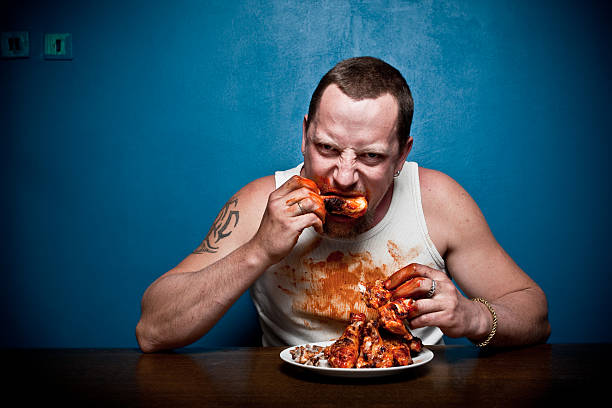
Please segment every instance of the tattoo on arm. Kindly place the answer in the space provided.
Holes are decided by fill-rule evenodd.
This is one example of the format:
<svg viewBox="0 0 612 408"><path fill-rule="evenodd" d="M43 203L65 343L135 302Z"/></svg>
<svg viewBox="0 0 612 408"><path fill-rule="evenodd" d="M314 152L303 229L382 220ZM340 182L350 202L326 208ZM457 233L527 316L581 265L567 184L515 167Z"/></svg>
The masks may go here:
<svg viewBox="0 0 612 408"><path fill-rule="evenodd" d="M218 215L204 240L194 252L198 254L205 253L216 253L219 248L219 241L229 236L237 225L239 220L239 211L235 209L237 207L238 199L237 197L233 197L226 203Z"/></svg>

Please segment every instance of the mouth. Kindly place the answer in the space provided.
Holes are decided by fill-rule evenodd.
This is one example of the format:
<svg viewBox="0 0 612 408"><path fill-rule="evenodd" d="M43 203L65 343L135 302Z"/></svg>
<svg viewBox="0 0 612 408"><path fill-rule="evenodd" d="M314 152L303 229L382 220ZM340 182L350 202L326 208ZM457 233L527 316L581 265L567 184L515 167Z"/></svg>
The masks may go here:
<svg viewBox="0 0 612 408"><path fill-rule="evenodd" d="M344 198L366 197L366 193L358 191L341 191L334 188L325 188L325 186L319 186L321 192L320 195L324 198L328 196L336 196Z"/></svg>
<svg viewBox="0 0 612 408"><path fill-rule="evenodd" d="M326 210L329 216L331 216L340 220L345 219L349 220L359 218L366 214L368 202L365 196L361 195L327 195L322 195Z"/></svg>

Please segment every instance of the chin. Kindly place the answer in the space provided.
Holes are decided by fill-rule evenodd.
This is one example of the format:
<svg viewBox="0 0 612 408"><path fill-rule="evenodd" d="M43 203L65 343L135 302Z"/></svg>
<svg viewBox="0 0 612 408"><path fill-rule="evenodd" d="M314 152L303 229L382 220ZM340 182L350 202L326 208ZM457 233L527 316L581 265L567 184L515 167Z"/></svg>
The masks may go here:
<svg viewBox="0 0 612 408"><path fill-rule="evenodd" d="M371 218L369 210L362 218L354 219L343 216L337 216L328 214L325 224L323 226L324 234L333 238L353 238L366 231L371 227L370 222Z"/></svg>

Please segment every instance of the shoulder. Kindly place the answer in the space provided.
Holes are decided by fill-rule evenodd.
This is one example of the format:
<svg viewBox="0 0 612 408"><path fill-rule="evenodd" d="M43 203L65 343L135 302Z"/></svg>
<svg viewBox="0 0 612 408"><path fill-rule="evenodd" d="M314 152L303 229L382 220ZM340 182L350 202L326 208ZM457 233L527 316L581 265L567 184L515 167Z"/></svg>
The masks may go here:
<svg viewBox="0 0 612 408"><path fill-rule="evenodd" d="M266 208L268 197L275 188L274 176L267 176L252 181L243 187L230 197L217 214L207 234L200 245L174 268L166 273L189 272L200 270L208 265L225 256L252 238L258 228Z"/></svg>
<svg viewBox="0 0 612 408"><path fill-rule="evenodd" d="M275 179L273 175L269 175L261 178L256 179L252 181L240 189L234 196L240 196L244 199L249 201L253 203L261 201L263 199L267 200L267 198L270 194L276 188L275 184Z"/></svg>
<svg viewBox="0 0 612 408"><path fill-rule="evenodd" d="M468 230L476 231L481 227L488 228L481 212L473 198L456 180L442 172L436 170L419 167L419 178L422 206L430 236L442 254L447 251Z"/></svg>
<svg viewBox="0 0 612 408"><path fill-rule="evenodd" d="M471 198L465 189L459 183L449 176L442 172L435 170L422 167L419 167L419 181L421 192L422 200L438 205L447 206L452 202L459 201L463 201Z"/></svg>
<svg viewBox="0 0 612 408"><path fill-rule="evenodd" d="M245 185L232 196L229 201L235 201L235 207L242 215L244 222L251 225L250 231L253 227L258 226L265 210L270 193L275 190L275 180L273 175L260 178L254 180ZM249 231L247 233L253 232Z"/></svg>

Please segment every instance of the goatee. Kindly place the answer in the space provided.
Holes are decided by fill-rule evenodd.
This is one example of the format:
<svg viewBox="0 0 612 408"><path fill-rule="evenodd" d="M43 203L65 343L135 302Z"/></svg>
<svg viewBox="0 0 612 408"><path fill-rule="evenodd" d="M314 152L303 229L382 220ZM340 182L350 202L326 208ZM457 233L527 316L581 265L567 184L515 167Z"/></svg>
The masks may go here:
<svg viewBox="0 0 612 408"><path fill-rule="evenodd" d="M365 215L351 222L334 222L328 218L328 220L324 223L323 228L325 235L334 238L353 238L370 229L372 225L374 211L368 210Z"/></svg>

